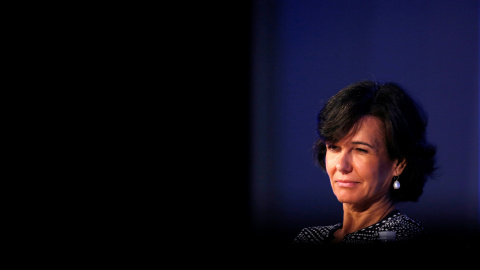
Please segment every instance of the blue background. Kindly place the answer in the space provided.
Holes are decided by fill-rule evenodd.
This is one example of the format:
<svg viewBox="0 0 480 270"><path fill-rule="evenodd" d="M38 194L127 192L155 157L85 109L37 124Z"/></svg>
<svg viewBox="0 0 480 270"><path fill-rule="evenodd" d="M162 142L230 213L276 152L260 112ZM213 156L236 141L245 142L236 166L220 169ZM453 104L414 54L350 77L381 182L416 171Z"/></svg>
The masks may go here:
<svg viewBox="0 0 480 270"><path fill-rule="evenodd" d="M479 1L426 0L422 1L385 1L377 0L359 1L345 0L311 1L303 0L280 0L276 1L254 1L252 5L251 52L250 134L248 202L249 218L255 237L289 243L302 227L317 225L329 225L342 221L342 206L333 195L327 175L313 163L311 148L317 136L315 132L316 115L325 101L343 87L358 80L369 79L401 83L423 106L429 116L427 138L438 147L438 170L436 178L428 181L418 202L401 203L397 207L406 214L421 221L431 234L477 233L480 227L479 210Z"/></svg>

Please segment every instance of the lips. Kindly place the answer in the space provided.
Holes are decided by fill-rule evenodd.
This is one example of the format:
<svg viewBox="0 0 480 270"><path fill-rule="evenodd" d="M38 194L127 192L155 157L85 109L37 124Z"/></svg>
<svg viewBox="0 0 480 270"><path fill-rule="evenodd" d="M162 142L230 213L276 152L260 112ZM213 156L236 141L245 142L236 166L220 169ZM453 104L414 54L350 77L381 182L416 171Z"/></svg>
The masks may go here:
<svg viewBox="0 0 480 270"><path fill-rule="evenodd" d="M335 181L339 187L354 187L360 183L360 182L353 181L349 180L337 180Z"/></svg>

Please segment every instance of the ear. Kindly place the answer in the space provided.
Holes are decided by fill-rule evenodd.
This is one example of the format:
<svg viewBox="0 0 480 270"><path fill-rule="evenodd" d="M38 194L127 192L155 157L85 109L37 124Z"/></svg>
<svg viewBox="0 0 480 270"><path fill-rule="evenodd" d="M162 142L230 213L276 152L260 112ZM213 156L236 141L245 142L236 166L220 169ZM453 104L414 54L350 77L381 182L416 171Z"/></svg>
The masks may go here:
<svg viewBox="0 0 480 270"><path fill-rule="evenodd" d="M406 166L407 165L406 160L407 159L402 159L404 160L398 160L396 166L394 170L395 171L395 175L397 175L397 176L401 174Z"/></svg>

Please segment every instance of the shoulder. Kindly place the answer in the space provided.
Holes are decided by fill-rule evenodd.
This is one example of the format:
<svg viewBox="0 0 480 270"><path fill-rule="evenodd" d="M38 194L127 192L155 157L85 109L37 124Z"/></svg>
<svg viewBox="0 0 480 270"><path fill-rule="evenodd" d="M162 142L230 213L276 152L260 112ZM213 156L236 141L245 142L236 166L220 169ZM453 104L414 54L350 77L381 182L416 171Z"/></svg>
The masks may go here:
<svg viewBox="0 0 480 270"><path fill-rule="evenodd" d="M389 226L404 227L423 229L421 222L416 219L410 217L403 213L399 211L397 211L390 216L384 219L382 222L385 226Z"/></svg>
<svg viewBox="0 0 480 270"><path fill-rule="evenodd" d="M325 243L333 234L337 229L341 227L341 223L336 223L338 224L323 226L315 226L303 228L299 233L294 239L294 244L301 244L299 243L308 244L318 244Z"/></svg>
<svg viewBox="0 0 480 270"><path fill-rule="evenodd" d="M397 235L397 240L401 241L402 240L408 240L422 236L425 234L425 230L421 223L417 220L406 215L398 211L397 210L394 214L385 219L381 221L381 230L396 231Z"/></svg>

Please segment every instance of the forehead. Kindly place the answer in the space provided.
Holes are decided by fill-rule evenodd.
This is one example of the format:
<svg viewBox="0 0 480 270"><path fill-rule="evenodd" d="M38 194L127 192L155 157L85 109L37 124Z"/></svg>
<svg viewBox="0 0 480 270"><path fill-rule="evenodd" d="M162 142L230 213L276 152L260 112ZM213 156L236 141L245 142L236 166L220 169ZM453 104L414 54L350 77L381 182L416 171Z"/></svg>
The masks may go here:
<svg viewBox="0 0 480 270"><path fill-rule="evenodd" d="M382 121L378 118L374 116L364 116L359 119L354 128L350 132L342 141L356 141L365 142L369 143L378 147L384 144L385 138L384 125Z"/></svg>

